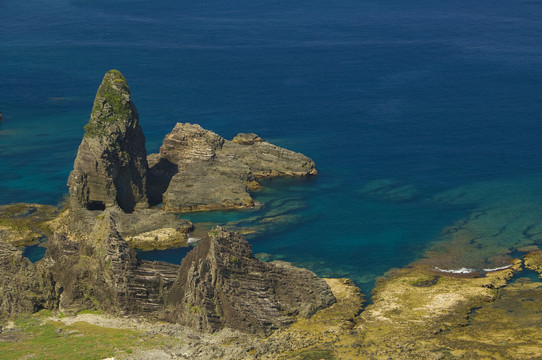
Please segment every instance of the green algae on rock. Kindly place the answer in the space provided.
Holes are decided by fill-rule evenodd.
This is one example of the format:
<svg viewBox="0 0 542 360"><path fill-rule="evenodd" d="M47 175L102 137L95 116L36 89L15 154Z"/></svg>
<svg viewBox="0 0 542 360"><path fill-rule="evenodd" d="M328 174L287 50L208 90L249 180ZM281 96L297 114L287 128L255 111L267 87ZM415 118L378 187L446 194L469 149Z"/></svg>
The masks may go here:
<svg viewBox="0 0 542 360"><path fill-rule="evenodd" d="M145 138L139 122L137 111L131 99L129 88L125 79L119 71L111 70L105 74L104 78L97 92L89 122L85 127L85 134L79 147L73 170L69 177L68 184L70 191L71 206L80 206L89 210L102 210L107 207L118 206L125 212L131 212L137 209L149 207L146 192L146 179L148 166L145 145Z"/></svg>
<svg viewBox="0 0 542 360"><path fill-rule="evenodd" d="M52 235L52 231L46 223L59 215L59 208L54 206L35 204L17 203L13 204L0 206L0 241L7 242L17 247L34 245L47 238Z"/></svg>

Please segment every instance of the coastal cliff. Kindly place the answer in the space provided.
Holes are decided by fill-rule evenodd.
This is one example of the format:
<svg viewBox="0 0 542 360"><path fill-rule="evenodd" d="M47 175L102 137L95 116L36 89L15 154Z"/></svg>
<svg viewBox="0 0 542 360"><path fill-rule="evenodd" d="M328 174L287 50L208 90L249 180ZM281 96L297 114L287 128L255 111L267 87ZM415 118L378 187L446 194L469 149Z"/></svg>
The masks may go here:
<svg viewBox="0 0 542 360"><path fill-rule="evenodd" d="M118 71L108 71L101 85L69 179L70 198L65 209L33 204L14 204L0 207L0 342L6 358L27 358L37 354L51 358L63 357L50 350L75 339L77 348L69 350L69 359L85 340L90 348L110 340L112 334L123 338L124 353L114 341L106 353L93 354L97 358L113 355L119 359L430 359L511 359L540 358L542 310L542 283L525 277L530 269L542 276L542 249L533 243L503 267L481 271L443 270L430 264L436 253L428 251L425 258L402 269L393 269L377 281L371 303L364 308L364 297L349 279L320 279L311 272L284 262L265 263L254 258L250 244L238 234L221 227L213 229L178 265L138 259L135 248L150 249L184 246L193 224L152 205L162 203L162 208L174 211L240 208L254 205L250 192L261 178L275 176L305 176L317 174L314 162L303 155L267 143L256 134L238 134L231 142L195 124L178 124L166 137L159 153L146 156L144 138L126 81ZM417 195L411 188L381 181L362 190L367 194L403 201ZM47 251L43 259L33 264L16 246L34 245L46 239ZM454 234L462 235L470 229L461 224L452 228ZM34 339L46 340L46 347Z"/></svg>

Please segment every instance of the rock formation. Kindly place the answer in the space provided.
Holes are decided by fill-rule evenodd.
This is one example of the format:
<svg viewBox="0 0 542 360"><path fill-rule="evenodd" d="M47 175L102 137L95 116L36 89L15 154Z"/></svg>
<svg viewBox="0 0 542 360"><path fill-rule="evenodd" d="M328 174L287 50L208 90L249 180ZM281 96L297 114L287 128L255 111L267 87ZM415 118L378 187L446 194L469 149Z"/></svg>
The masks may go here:
<svg viewBox="0 0 542 360"><path fill-rule="evenodd" d="M0 206L0 241L7 242L17 247L35 245L43 241L52 235L51 231L45 223L59 215L58 208L48 205L17 203L14 204Z"/></svg>
<svg viewBox="0 0 542 360"><path fill-rule="evenodd" d="M146 192L146 175L148 167L146 156L145 139L140 125L136 108L131 100L130 91L125 79L119 71L111 70L105 74L104 78L97 92L89 122L85 127L85 134L79 147L73 170L68 181L72 205L79 205L89 210L100 210L116 205L126 212L131 212L136 209L149 207Z"/></svg>
<svg viewBox="0 0 542 360"><path fill-rule="evenodd" d="M163 202L165 210L178 211L225 209L252 207L254 203L249 190L258 186L257 179L276 176L300 176L313 175L317 173L314 162L305 156L276 146L266 142L255 134L239 134L231 141L226 140L213 132L202 128L196 124L184 124L178 123L170 134L166 135L159 154L149 155L149 162L151 168L149 174L149 197L155 202Z"/></svg>
<svg viewBox="0 0 542 360"><path fill-rule="evenodd" d="M217 228L183 259L179 272L168 299L169 314L165 318L206 331L214 331L227 327L258 334L267 335L273 330L284 327L294 322L294 316L309 317L317 311L331 305L336 301L326 282L307 270L294 267L284 262L265 263L253 258L251 247L246 240L235 233L231 233L221 228Z"/></svg>
<svg viewBox="0 0 542 360"><path fill-rule="evenodd" d="M13 245L0 241L0 314L17 314L27 312L34 312L43 309L53 309L56 305L56 295L51 274L46 271L40 266L33 264L25 257L21 251L16 249Z"/></svg>
<svg viewBox="0 0 542 360"><path fill-rule="evenodd" d="M117 313L147 313L161 309L168 286L174 282L179 265L138 260L135 252L118 233L116 223L110 211L106 210L96 222L93 230L86 239L76 241L58 232L49 242L45 260L60 292L59 307L63 312L74 313L83 309L97 309Z"/></svg>
<svg viewBox="0 0 542 360"><path fill-rule="evenodd" d="M180 265L138 259L134 248L152 249L186 245L187 233L192 230L192 223L160 209L149 209L149 202L163 202L166 210L194 210L245 207L254 205L249 190L257 185L257 178L282 175L301 176L316 174L314 163L303 155L269 144L254 134L240 134L230 142L198 125L178 124L166 137L159 154L148 156L153 170L149 170L144 137L126 80L117 70L106 73L97 93L93 108L68 181L70 196L67 208L58 217L56 208L25 204L0 207L0 236L16 243L20 240L33 241L42 236L49 237L45 257L33 265L20 251L0 239L0 312L11 314L36 311L42 308L58 309L69 315L85 309L98 309L109 313L146 315L189 325L201 330L214 331L227 327L264 335L290 324L299 316L308 317L333 303L335 299L327 283L309 271L282 262L264 263L253 257L250 245L237 234L218 228L189 253Z"/></svg>
<svg viewBox="0 0 542 360"><path fill-rule="evenodd" d="M296 268L284 262L264 263L254 258L249 243L236 233L231 233L218 227L182 260L181 266L162 262L140 260L119 233L111 210L106 210L97 219L93 230L86 238L75 241L64 234L58 233L49 241L47 252L43 262L52 276L59 296L58 308L65 313L72 314L83 309L97 309L112 313L147 315L191 326L199 330L214 331L227 327L260 334L268 334L273 330L292 324L297 316L309 317L317 311L332 304L335 300L326 282L307 270Z"/></svg>

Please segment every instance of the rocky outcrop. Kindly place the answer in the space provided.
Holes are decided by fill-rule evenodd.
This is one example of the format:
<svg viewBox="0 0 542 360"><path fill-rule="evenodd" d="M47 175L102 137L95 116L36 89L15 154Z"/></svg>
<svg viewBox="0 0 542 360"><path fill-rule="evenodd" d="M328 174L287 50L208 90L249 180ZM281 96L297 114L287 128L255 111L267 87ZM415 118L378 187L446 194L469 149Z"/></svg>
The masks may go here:
<svg viewBox="0 0 542 360"><path fill-rule="evenodd" d="M22 246L28 246L38 244L53 234L45 222L51 220L59 214L58 208L49 205L45 205L21 203L0 206L0 241L7 242L17 247Z"/></svg>
<svg viewBox="0 0 542 360"><path fill-rule="evenodd" d="M28 312L34 312L44 309L52 309L56 307L57 296L54 287L52 276L40 266L33 264L19 251L13 245L0 241L0 314L9 314L13 315Z"/></svg>
<svg viewBox="0 0 542 360"><path fill-rule="evenodd" d="M285 262L265 263L253 258L251 248L247 241L235 233L231 233L221 228L217 228L182 260L177 279L171 290L168 300L168 311L166 316L168 320L191 326L206 331L215 331L224 327L228 327L248 332L266 335L276 329L284 327L294 322L296 316L309 317L318 310L330 306L335 300L329 286L310 271L294 267Z"/></svg>
<svg viewBox="0 0 542 360"><path fill-rule="evenodd" d="M307 270L296 268L285 262L264 263L254 258L249 243L236 233L231 233L218 227L182 260L181 266L162 262L138 260L135 252L117 231L117 225L112 210L106 210L97 218L93 229L87 237L74 240L59 232L49 241L46 255L42 262L51 275L59 295L58 308L65 313L72 314L84 309L97 309L111 313L130 314L142 314L184 324L205 331L214 331L227 327L264 335L293 323L297 317L309 317L317 311L332 304L335 300L326 282Z"/></svg>
<svg viewBox="0 0 542 360"><path fill-rule="evenodd" d="M178 123L170 134L166 135L160 153L149 156L150 171L149 176L149 193L154 202L163 202L165 210L180 211L244 208L254 206L254 202L249 191L258 186L257 179L276 176L300 176L313 175L317 173L314 162L305 156L276 146L266 142L255 134L239 134L231 141L226 140L213 132L202 128L198 125Z"/></svg>
<svg viewBox="0 0 542 360"><path fill-rule="evenodd" d="M138 260L135 252L120 235L113 215L107 210L97 219L93 230L86 239L75 241L64 234L58 233L49 241L46 256L44 260L53 276L60 295L59 308L66 313L74 313L83 309L97 309L117 313L146 313L162 309L167 289L175 279L179 265Z"/></svg>
<svg viewBox="0 0 542 360"><path fill-rule="evenodd" d="M97 92L89 122L85 127L85 134L79 147L73 170L67 183L70 189L71 205L80 206L89 210L100 210L116 205L126 212L131 212L136 209L149 207L146 192L146 174L148 168L145 145L145 138L139 123L137 110L131 99L129 88L123 75L118 70L111 70L105 74L104 78Z"/></svg>

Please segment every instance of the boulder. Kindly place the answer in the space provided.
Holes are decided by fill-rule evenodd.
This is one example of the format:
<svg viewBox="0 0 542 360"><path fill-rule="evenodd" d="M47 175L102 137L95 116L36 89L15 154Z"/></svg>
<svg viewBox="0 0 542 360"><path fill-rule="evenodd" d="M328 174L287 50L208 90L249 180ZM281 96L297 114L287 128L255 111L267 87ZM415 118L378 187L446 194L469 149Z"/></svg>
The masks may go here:
<svg viewBox="0 0 542 360"><path fill-rule="evenodd" d="M69 177L68 184L70 191L70 205L80 206L89 210L103 210L108 207L118 205L124 212L131 212L135 209L148 208L148 200L146 194L146 176L148 168L145 145L145 138L140 125L137 110L131 99L129 88L123 75L118 70L111 70L105 74L104 78L97 92L89 122L85 127L85 132L74 163L74 168Z"/></svg>

